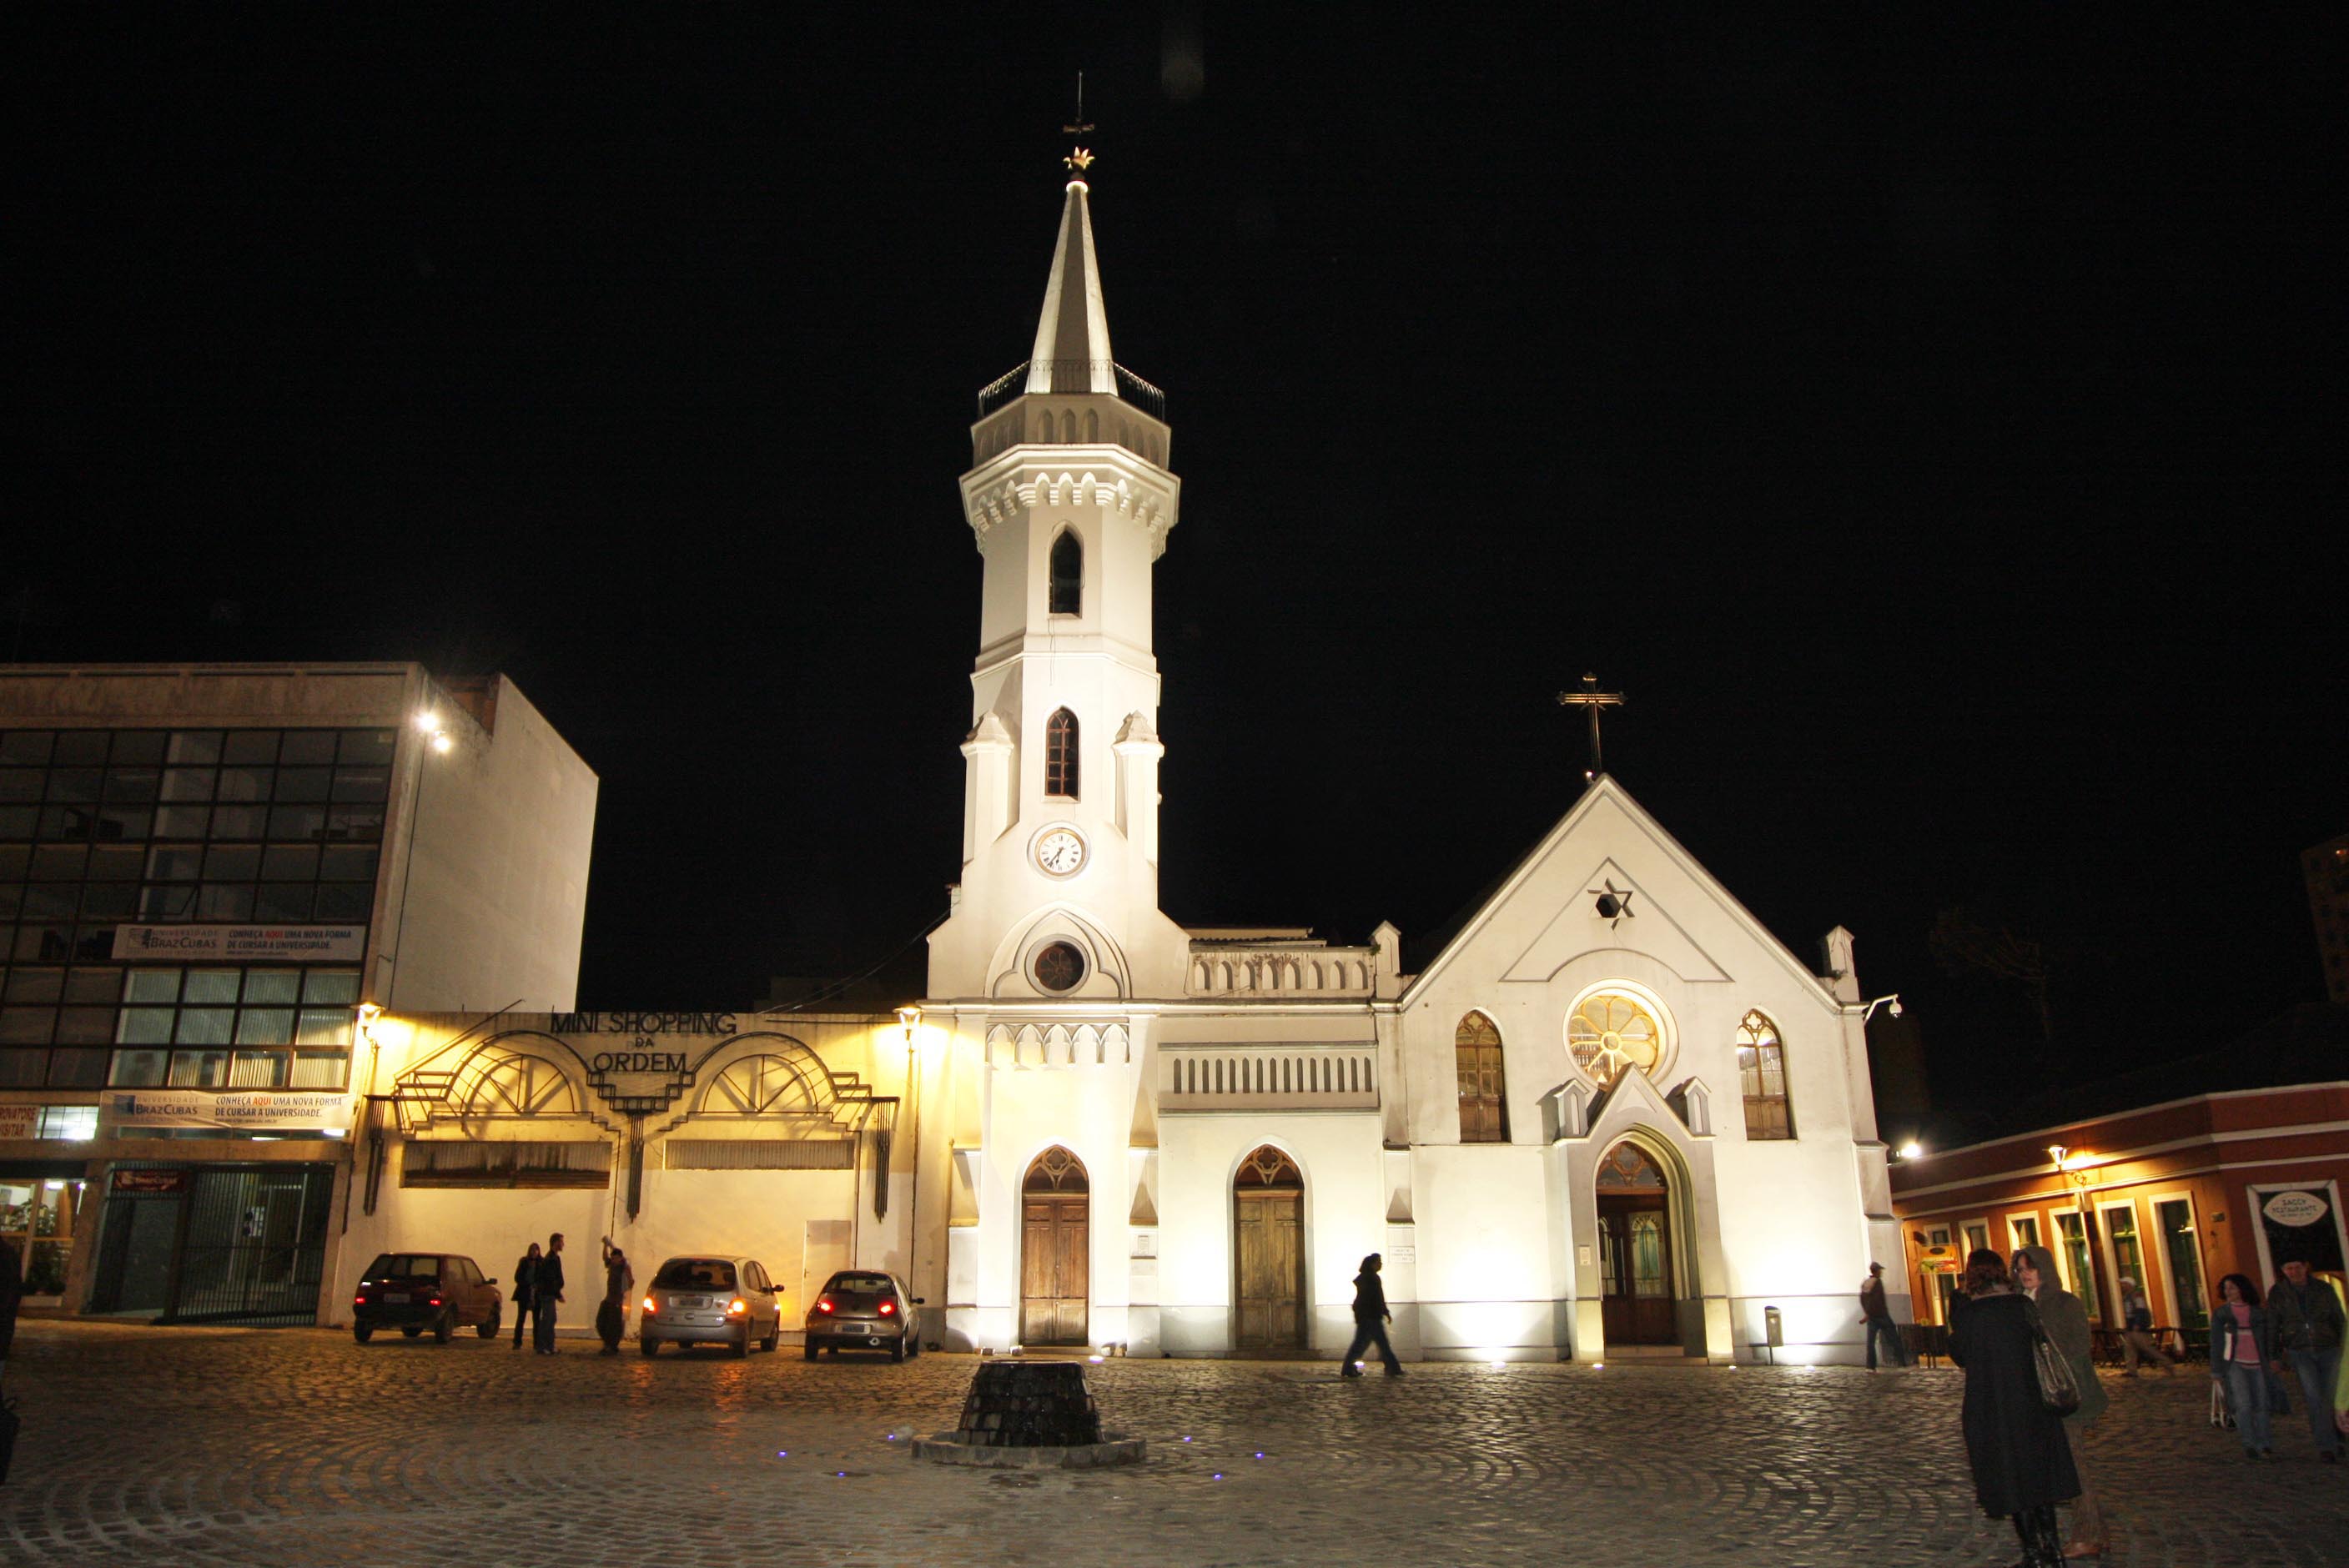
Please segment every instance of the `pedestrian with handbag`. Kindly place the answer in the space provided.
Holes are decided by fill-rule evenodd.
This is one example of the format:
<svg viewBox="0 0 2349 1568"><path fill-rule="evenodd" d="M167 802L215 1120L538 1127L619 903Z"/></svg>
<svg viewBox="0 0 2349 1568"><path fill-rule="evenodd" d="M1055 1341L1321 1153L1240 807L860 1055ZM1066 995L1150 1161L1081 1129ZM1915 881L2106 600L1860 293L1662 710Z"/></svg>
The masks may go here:
<svg viewBox="0 0 2349 1568"><path fill-rule="evenodd" d="M2229 1274L2220 1281L2221 1301L2212 1317L2209 1364L2213 1379L2222 1383L2247 1459L2257 1460L2271 1456L2269 1365L2278 1358L2271 1324L2261 1302L2258 1287L2243 1274Z"/></svg>
<svg viewBox="0 0 2349 1568"><path fill-rule="evenodd" d="M2011 1274L2017 1287L2033 1299L2046 1337L2064 1358L2081 1399L2075 1410L2061 1418L2081 1491L2071 1511L2071 1532L2062 1553L2066 1560L2104 1556L2109 1549L2108 1534L2085 1456L2087 1430L2108 1406L2108 1397L2096 1376L2093 1357L2093 1335L2085 1307L2078 1296L2061 1286L2051 1250L2034 1244L2017 1251Z"/></svg>
<svg viewBox="0 0 2349 1568"><path fill-rule="evenodd" d="M2011 1520L2024 1551L2015 1568L2062 1568L2064 1558L2055 1514L2056 1505L2079 1496L2081 1488L2063 1422L2049 1402L2046 1377L2057 1380L2056 1394L2077 1401L2062 1360L2051 1351L2043 1370L2037 1314L2030 1299L2015 1291L2004 1260L1995 1252L1980 1248L1969 1255L1964 1283L1964 1309L1956 1315L1951 1336L1951 1357L1966 1373L1961 1425L1978 1501L1988 1514Z"/></svg>

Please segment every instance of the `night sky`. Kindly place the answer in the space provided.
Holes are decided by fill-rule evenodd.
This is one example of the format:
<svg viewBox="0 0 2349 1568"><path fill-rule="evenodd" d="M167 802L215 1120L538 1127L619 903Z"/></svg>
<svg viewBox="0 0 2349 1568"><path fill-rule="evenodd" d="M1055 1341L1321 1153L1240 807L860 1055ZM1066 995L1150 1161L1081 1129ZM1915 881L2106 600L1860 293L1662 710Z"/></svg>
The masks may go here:
<svg viewBox="0 0 2349 1568"><path fill-rule="evenodd" d="M0 40L13 121L5 257L13 457L0 470L0 647L21 660L419 658L440 672L509 674L603 779L579 1002L585 1006L747 1006L775 975L844 975L886 960L937 918L955 875L980 563L956 496L977 389L1026 357L1051 253L1074 73L1085 69L1096 231L1117 357L1166 390L1184 509L1157 572L1165 908L1181 922L1302 923L1347 941L1392 918L1411 942L1449 923L1576 799L1584 730L1552 700L1588 668L1630 696L1607 730L1609 770L1807 963L1831 924L1851 926L1868 992L1902 991L1951 1106L2207 1048L2323 992L2296 857L2349 825L2340 525L2341 266L2329 50L2139 13L1779 20L1550 13L1519 30L1402 29L1346 9L1165 11L1074 5L853 21L698 8L307 11L11 8ZM2057 1048L2015 985L1949 972L1928 936L1944 910L2042 943Z"/></svg>

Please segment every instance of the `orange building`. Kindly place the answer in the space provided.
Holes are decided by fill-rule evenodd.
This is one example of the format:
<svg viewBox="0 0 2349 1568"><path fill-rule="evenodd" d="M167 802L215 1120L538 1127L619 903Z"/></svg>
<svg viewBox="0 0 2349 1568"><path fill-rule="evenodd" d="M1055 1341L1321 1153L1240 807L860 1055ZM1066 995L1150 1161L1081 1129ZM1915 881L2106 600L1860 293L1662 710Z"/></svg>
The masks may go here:
<svg viewBox="0 0 2349 1568"><path fill-rule="evenodd" d="M1898 1161L1890 1169L1894 1212L1901 1222L1919 1322L1946 1324L1966 1252L1985 1245L2008 1253L2024 1244L2045 1244L2098 1326L2121 1327L2115 1280L2134 1277L2145 1290L2158 1326L2183 1329L2191 1344L2205 1331L2218 1279L2240 1272L2266 1285L2290 1258L2340 1278L2349 1241L2341 1209L2342 1188L2349 1179L2349 1080L2203 1094L2081 1119Z"/></svg>

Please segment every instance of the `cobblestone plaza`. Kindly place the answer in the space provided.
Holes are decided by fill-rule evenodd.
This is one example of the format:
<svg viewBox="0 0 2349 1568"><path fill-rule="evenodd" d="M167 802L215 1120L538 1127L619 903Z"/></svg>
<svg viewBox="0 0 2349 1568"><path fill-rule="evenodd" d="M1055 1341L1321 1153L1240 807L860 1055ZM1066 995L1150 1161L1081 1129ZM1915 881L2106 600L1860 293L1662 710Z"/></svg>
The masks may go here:
<svg viewBox="0 0 2349 1568"><path fill-rule="evenodd" d="M27 1564L750 1564L1183 1563L1986 1564L2012 1560L2013 1535L1975 1511L1957 1432L1961 1377L1952 1371L1421 1364L1402 1378L1340 1382L1331 1364L1112 1360L1089 1370L1106 1425L1149 1439L1144 1465L1089 1474L981 1471L916 1465L906 1439L952 1426L976 1361L959 1357L805 1362L797 1356L606 1357L574 1341L554 1360L512 1352L505 1340L353 1342L327 1330L174 1329L44 1321L22 1326L7 1384L25 1421L14 1473L0 1492L0 1562ZM2176 1377L2118 1381L2093 1453L2115 1525L2114 1563L2228 1568L2349 1563L2349 1469L2318 1465L2298 1416L2278 1421L2277 1459L2256 1466L2205 1422L2206 1380L2190 1367Z"/></svg>

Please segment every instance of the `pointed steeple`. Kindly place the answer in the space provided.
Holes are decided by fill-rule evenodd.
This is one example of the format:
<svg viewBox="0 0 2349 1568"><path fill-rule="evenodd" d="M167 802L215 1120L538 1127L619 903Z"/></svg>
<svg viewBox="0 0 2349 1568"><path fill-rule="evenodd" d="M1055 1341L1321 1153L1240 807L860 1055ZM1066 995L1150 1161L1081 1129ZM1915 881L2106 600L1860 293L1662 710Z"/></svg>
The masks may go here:
<svg viewBox="0 0 2349 1568"><path fill-rule="evenodd" d="M1117 387L1088 206L1089 187L1081 173L1092 159L1081 148L1068 160L1071 169L1055 253L1024 390L1029 393L1097 393L1116 396Z"/></svg>

